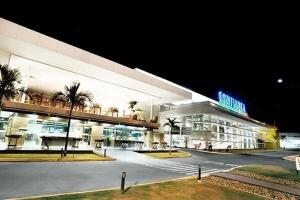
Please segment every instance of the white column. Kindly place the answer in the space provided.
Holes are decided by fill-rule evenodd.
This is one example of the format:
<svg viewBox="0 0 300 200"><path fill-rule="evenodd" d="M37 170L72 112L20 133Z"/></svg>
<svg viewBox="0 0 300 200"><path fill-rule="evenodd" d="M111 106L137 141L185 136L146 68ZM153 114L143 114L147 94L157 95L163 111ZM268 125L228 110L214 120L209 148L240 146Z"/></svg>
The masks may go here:
<svg viewBox="0 0 300 200"><path fill-rule="evenodd" d="M151 101L150 115L150 120L154 119L153 118L153 98Z"/></svg>
<svg viewBox="0 0 300 200"><path fill-rule="evenodd" d="M182 135L182 123L180 121L180 128L179 126L180 130L180 139Z"/></svg>

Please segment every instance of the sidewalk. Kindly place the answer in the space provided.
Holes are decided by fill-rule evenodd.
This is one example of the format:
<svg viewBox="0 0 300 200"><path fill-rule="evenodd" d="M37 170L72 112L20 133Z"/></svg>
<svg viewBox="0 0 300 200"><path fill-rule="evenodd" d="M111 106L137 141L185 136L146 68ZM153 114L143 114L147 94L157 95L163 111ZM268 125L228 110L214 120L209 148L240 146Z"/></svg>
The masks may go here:
<svg viewBox="0 0 300 200"><path fill-rule="evenodd" d="M225 178L238 181L245 183L254 185L270 189L275 190L282 192L288 193L293 195L300 196L300 189L298 188L294 188L292 187L279 184L273 183L266 181L255 179L239 175L231 174L232 173L218 172L220 173L215 173L211 175L216 176L221 178Z"/></svg>
<svg viewBox="0 0 300 200"><path fill-rule="evenodd" d="M287 156L283 157L283 159L295 162L296 161L296 157L299 157L299 154L295 155Z"/></svg>

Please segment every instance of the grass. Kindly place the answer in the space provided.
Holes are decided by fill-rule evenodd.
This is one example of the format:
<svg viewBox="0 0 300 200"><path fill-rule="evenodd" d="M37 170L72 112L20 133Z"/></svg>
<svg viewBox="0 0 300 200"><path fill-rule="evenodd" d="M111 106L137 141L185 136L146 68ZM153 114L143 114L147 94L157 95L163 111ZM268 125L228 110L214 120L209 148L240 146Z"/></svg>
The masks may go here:
<svg viewBox="0 0 300 200"><path fill-rule="evenodd" d="M68 161L100 161L115 160L109 157L105 157L95 154L91 153L83 154L69 154L68 153L66 157L61 158L61 154L47 154L43 153L37 154L39 153L34 153L28 154L30 153L23 154L5 153L1 153L0 156L0 162L47 162Z"/></svg>
<svg viewBox="0 0 300 200"><path fill-rule="evenodd" d="M176 152L172 152L170 155L169 152L151 152L143 153L143 154L151 157L160 159L171 158L183 158L190 157L191 154L187 152L182 151L178 151Z"/></svg>
<svg viewBox="0 0 300 200"><path fill-rule="evenodd" d="M120 190L110 190L77 194L70 195L66 195L47 197L37 198L43 200L50 200L54 199L59 200L71 200L87 199L92 200L96 199L107 200L114 199L133 200L137 199L150 200L154 199L159 200L169 199L176 200L237 200L241 199L246 200L259 200L264 198L255 195L213 184L206 182L199 183L194 179L184 179L175 181L171 181L141 186L135 186L127 189L127 191L123 194L120 193Z"/></svg>
<svg viewBox="0 0 300 200"><path fill-rule="evenodd" d="M241 168L236 168L235 171L247 172L252 173L257 175L261 175L269 177L282 179L289 180L297 182L300 182L300 175L296 175L296 171L295 169L285 168L279 166L269 165L247 165L249 166L239 167Z"/></svg>

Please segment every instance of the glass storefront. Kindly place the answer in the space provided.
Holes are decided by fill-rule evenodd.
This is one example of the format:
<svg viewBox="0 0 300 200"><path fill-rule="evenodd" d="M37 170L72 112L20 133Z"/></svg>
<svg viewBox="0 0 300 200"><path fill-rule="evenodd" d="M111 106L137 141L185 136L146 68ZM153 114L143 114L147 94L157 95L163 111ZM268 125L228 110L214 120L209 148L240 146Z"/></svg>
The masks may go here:
<svg viewBox="0 0 300 200"><path fill-rule="evenodd" d="M22 135L18 140L18 147L28 148L26 149L35 148L41 148L42 144L42 136L61 138L65 138L68 128L68 119L43 115L21 113L5 111L1 111L0 120L0 149L4 149L7 148L8 138L9 135ZM147 129L145 128L121 125L116 125L85 120L71 119L69 138L80 138L79 147L86 148L92 148L95 144L95 140L100 139L104 139L104 146L118 146L121 141L128 141L133 143L137 141L144 141L144 134ZM53 143L53 148L63 146L63 143Z"/></svg>
<svg viewBox="0 0 300 200"><path fill-rule="evenodd" d="M104 145L107 146L112 146L117 147L121 146L121 143L125 142L130 146L134 146L136 141L144 141L146 128L142 128L130 126L121 125L103 124L104 127L103 132Z"/></svg>
<svg viewBox="0 0 300 200"><path fill-rule="evenodd" d="M213 148L219 149L232 148L240 149L241 148L256 148L258 147L257 143L256 132L250 127L245 124L219 117L205 114L196 114L198 115L176 116L180 125L180 133L173 136L173 140L175 140L173 143L180 147L196 148L207 148L209 144L212 144ZM168 135L165 136L165 141L169 141ZM166 128L165 130L166 134L167 132Z"/></svg>

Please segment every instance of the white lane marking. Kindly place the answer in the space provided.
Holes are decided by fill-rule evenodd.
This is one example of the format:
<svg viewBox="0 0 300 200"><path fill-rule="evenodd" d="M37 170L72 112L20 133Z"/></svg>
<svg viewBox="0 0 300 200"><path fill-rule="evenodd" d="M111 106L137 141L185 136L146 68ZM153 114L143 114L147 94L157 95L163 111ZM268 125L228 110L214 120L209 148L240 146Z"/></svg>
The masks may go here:
<svg viewBox="0 0 300 200"><path fill-rule="evenodd" d="M187 170L175 169L166 167L156 166L144 164L141 164L141 165L150 167L155 168L162 169L175 172L182 173L194 171L196 170Z"/></svg>
<svg viewBox="0 0 300 200"><path fill-rule="evenodd" d="M232 164L226 164L224 165L235 167L239 166L238 165Z"/></svg>
<svg viewBox="0 0 300 200"><path fill-rule="evenodd" d="M213 169L211 170L201 171L201 174L207 174L219 172L224 171L222 170L217 169ZM194 173L188 173L185 175L191 175L198 174L198 172Z"/></svg>
<svg viewBox="0 0 300 200"><path fill-rule="evenodd" d="M187 164L176 162L168 162L154 161L155 162L147 160L146 162L151 163L160 164L172 166L179 166L177 165L188 168L193 168L198 166L196 165Z"/></svg>
<svg viewBox="0 0 300 200"><path fill-rule="evenodd" d="M153 164L140 163L140 165L141 165L154 168L161 169L169 171L183 174L190 175L198 174L198 167L197 167L193 169L187 169L178 167L174 168L173 166L173 168L169 166L161 166L155 165L152 163ZM201 173L209 173L221 171L218 169L214 169L204 168L207 170L203 170L203 167Z"/></svg>
<svg viewBox="0 0 300 200"><path fill-rule="evenodd" d="M220 162L206 161L204 161L204 163L208 163L213 164L221 165L234 166L232 167L239 166L234 164L229 164Z"/></svg>
<svg viewBox="0 0 300 200"><path fill-rule="evenodd" d="M204 161L204 163L208 163L220 165L224 165L224 163L218 162L208 161Z"/></svg>
<svg viewBox="0 0 300 200"><path fill-rule="evenodd" d="M177 168L189 170L198 169L198 166L188 167L183 166L179 165L171 165L165 164L151 163L146 163L154 166L160 166L164 167Z"/></svg>

